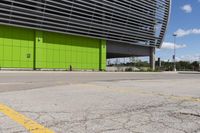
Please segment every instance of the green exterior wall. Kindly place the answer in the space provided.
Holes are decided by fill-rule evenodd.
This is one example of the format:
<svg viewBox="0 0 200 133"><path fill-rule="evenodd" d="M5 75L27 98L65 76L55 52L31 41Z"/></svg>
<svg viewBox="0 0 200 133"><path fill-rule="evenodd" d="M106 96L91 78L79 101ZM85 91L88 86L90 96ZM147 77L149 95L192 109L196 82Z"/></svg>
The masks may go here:
<svg viewBox="0 0 200 133"><path fill-rule="evenodd" d="M106 46L106 41L105 40L101 40L100 51L100 70L106 70L106 51L107 53Z"/></svg>
<svg viewBox="0 0 200 133"><path fill-rule="evenodd" d="M32 68L33 66L33 55L34 37L34 31L32 30L28 30L19 28L15 28L6 26L1 26L0 24L0 67L3 68Z"/></svg>
<svg viewBox="0 0 200 133"><path fill-rule="evenodd" d="M13 27L0 25L0 68L22 68L45 69L69 69L71 65L73 70L105 70L106 66L106 41L104 40L90 38L70 35L61 34L49 32L33 30L29 29Z"/></svg>

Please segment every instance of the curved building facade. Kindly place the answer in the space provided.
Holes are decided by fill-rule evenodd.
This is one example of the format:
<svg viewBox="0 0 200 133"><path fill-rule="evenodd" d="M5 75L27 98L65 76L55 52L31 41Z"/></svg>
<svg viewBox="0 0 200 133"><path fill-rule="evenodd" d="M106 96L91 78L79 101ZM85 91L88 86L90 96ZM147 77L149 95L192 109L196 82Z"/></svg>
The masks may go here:
<svg viewBox="0 0 200 133"><path fill-rule="evenodd" d="M77 69L105 69L106 65L106 57L109 58L135 56L148 56L153 57L154 49L161 46L166 30L169 17L171 0L97 0L23 0L1 0L0 5L0 68L34 68L38 69L45 68L61 68L66 69L70 68Z"/></svg>

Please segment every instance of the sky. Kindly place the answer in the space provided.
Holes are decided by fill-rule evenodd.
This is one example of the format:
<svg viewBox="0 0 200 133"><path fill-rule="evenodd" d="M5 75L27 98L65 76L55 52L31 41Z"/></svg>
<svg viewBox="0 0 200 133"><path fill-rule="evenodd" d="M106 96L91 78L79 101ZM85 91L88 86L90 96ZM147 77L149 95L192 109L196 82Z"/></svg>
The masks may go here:
<svg viewBox="0 0 200 133"><path fill-rule="evenodd" d="M172 5L170 21L168 27L168 28L162 48L157 50L156 55L158 57L159 57L163 60L172 60L173 50L174 44L174 40L173 33L177 34L176 41L176 47L177 51L176 58L178 60L195 61L195 60L199 61L200 59L200 0L172 0Z"/></svg>

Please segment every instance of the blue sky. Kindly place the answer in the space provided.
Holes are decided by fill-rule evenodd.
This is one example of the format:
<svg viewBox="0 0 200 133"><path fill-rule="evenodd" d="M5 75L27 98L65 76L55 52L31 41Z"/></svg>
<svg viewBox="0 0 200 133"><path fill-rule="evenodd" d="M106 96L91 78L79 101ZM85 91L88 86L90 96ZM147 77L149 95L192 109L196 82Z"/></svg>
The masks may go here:
<svg viewBox="0 0 200 133"><path fill-rule="evenodd" d="M177 33L178 35L177 40L176 38L177 56L177 60L188 60L192 61L194 60L198 60L200 56L200 0L172 0L172 5L170 22L168 28L168 29L162 49L157 51L157 57L161 57L162 60L166 60L170 59L171 60L173 52L172 46L173 42L173 33Z"/></svg>

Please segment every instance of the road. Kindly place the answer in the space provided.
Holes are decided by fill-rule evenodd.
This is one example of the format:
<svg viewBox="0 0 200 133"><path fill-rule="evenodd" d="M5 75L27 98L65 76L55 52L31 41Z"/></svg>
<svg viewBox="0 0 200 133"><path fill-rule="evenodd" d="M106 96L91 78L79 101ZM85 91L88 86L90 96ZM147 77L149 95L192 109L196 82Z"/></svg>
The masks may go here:
<svg viewBox="0 0 200 133"><path fill-rule="evenodd" d="M54 132L57 133L162 133L200 133L200 74L154 73L128 73L72 72L16 72L2 71L0 74L0 133L22 133Z"/></svg>

